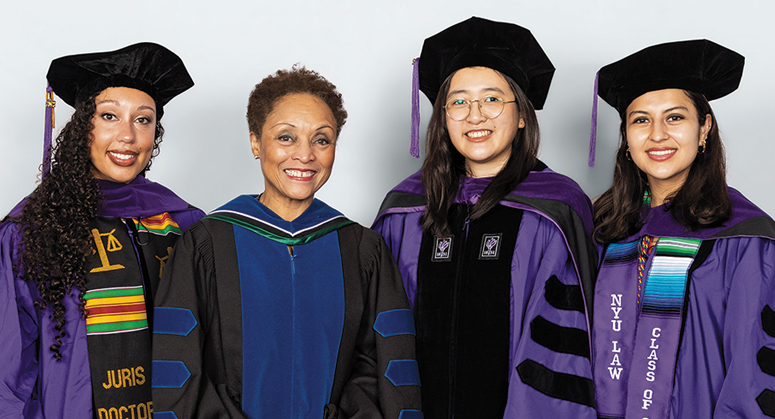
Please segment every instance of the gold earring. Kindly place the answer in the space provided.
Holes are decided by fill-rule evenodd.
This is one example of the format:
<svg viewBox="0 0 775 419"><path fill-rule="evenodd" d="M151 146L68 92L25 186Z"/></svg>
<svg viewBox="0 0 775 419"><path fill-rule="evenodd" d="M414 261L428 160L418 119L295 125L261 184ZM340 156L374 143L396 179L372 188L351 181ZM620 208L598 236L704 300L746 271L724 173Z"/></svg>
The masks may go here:
<svg viewBox="0 0 775 419"><path fill-rule="evenodd" d="M630 150L629 146L628 148L627 148L625 153L628 160L632 161Z"/></svg>
<svg viewBox="0 0 775 419"><path fill-rule="evenodd" d="M702 145L701 143L702 148L701 153L704 154L706 150L706 140L707 139L703 140Z"/></svg>

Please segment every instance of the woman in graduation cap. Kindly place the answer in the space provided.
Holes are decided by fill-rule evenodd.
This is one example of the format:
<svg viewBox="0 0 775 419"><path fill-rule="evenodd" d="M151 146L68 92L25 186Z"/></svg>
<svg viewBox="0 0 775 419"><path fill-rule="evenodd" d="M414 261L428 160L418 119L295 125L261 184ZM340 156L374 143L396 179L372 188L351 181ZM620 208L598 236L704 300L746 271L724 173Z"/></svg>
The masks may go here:
<svg viewBox="0 0 775 419"><path fill-rule="evenodd" d="M347 116L342 97L334 85L317 73L301 66L268 76L256 85L248 101L247 117L253 154L259 160L265 188L261 194L238 196L193 225L182 237L170 260L157 296L154 336L154 396L156 416L191 418L422 419L412 316L396 264L380 235L357 224L314 196L331 176L339 136Z"/></svg>
<svg viewBox="0 0 775 419"><path fill-rule="evenodd" d="M141 43L115 51L67 56L52 61L47 78L54 93L76 110L44 157L42 179L38 187L0 223L0 336L4 342L0 345L0 411L6 416L31 418L118 417L150 418L153 408L151 397L151 319L152 297L173 244L184 229L203 215L168 189L143 177L158 151L163 132L160 121L165 103L194 85L179 57L159 44Z"/></svg>
<svg viewBox="0 0 775 419"><path fill-rule="evenodd" d="M426 137L426 157L421 171L407 178L387 195L373 227L383 234L397 259L416 319L418 352L425 419L461 417L504 418L595 418L586 297L591 298L596 252L590 238L592 227L591 203L575 182L550 170L537 158L539 131L535 110L543 107L555 69L529 30L515 25L472 17L425 40L419 62L419 87L435 105Z"/></svg>
<svg viewBox="0 0 775 419"><path fill-rule="evenodd" d="M613 187L595 201L595 240L605 248L595 290L594 365L598 410L600 417L655 418L710 418L775 416L775 330L775 222L740 193L726 184L724 148L719 133L719 125L708 101L728 95L739 86L745 58L735 52L705 39L655 45L600 69L598 94L621 114L621 142L617 152Z"/></svg>

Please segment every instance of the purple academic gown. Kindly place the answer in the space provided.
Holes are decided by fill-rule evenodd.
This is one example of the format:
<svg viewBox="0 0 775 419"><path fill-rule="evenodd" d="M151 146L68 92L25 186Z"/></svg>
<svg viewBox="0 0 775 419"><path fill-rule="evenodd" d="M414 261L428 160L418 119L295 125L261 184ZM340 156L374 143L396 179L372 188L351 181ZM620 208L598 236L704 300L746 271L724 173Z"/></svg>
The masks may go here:
<svg viewBox="0 0 775 419"><path fill-rule="evenodd" d="M63 300L66 312L65 334L60 351L63 360L57 362L49 348L57 335L50 317L52 311L50 307L42 311L35 308L34 303L39 297L36 286L18 277L12 265L18 256L18 245L21 235L18 224L6 220L0 226L0 336L2 340L0 347L0 418L92 418L92 388L85 321L80 316L78 294L74 292ZM139 176L128 185L99 180L99 186L105 199L97 215L102 217L141 218L168 212L183 230L203 216L202 210L193 208L167 188ZM26 199L12 210L8 217L18 217Z"/></svg>
<svg viewBox="0 0 775 419"><path fill-rule="evenodd" d="M728 188L733 207L731 219L722 226L693 232L678 224L664 207L644 208L644 225L638 233L606 248L595 291L595 321L593 329L593 357L599 414L604 418L626 418L744 418L775 417L775 273L775 222L736 190ZM623 291L626 283L634 290L638 281L636 272L628 276L606 274L614 271L603 269L615 258L610 255L617 244L622 250L630 243L639 243L644 235L663 238L699 239L701 244L693 262L687 261L682 268L688 293L676 303L684 305L681 314L676 314L678 330L672 339L665 319L670 317L663 311L661 317L649 318L649 305L646 298L650 280L660 283L658 253L654 250L645 258L641 309L628 310L628 305L637 307L637 291ZM641 328L650 335L641 341L623 338L626 333L641 333ZM660 390L665 396L661 412L656 411ZM626 264L623 251L618 264Z"/></svg>
<svg viewBox="0 0 775 419"><path fill-rule="evenodd" d="M588 335L596 251L589 237L592 229L591 206L588 198L574 181L549 169L541 162L500 204L523 212L511 260L509 364L507 401L503 418L595 418ZM389 192L372 227L384 236L398 262L407 294L414 311L418 286L418 261L423 233L419 220L425 209L425 191L418 171ZM574 330L578 341L571 344L581 346L584 354L561 353L546 347L546 338L537 343L531 336L532 323L539 318L547 319L563 330ZM463 178L455 202L474 205L492 178ZM577 296L575 309L558 309L547 301L547 286L550 282L554 291L559 288L563 299Z"/></svg>

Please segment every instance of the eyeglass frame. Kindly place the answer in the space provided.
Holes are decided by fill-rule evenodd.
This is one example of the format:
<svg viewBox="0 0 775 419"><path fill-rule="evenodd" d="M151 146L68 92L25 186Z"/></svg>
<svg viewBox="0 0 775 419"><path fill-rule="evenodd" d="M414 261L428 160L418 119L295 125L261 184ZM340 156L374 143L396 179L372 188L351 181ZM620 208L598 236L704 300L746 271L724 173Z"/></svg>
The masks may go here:
<svg viewBox="0 0 775 419"><path fill-rule="evenodd" d="M484 98L478 99L468 100L464 99L468 106L468 113L461 119L456 119L451 116L447 107L449 103L461 99L459 98L455 99L451 99L445 103L444 107L446 115L454 121L458 121L457 122L466 120L471 114L471 105L473 102L477 102L479 113L487 119L494 119L498 117L502 114L505 109L505 104L512 103L517 103L516 99L511 101L506 101L502 98L498 96L485 96ZM500 112L496 115L492 117L487 116L482 113L482 109L481 100L488 98L495 98L500 99L500 103L502 103L502 107Z"/></svg>

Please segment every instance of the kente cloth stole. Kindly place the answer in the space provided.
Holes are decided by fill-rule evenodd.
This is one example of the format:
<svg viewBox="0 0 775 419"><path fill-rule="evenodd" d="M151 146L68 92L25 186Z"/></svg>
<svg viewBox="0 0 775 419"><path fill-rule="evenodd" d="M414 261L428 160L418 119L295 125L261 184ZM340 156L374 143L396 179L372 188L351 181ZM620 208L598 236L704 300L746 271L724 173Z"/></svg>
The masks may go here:
<svg viewBox="0 0 775 419"><path fill-rule="evenodd" d="M615 243L608 246L598 277L595 294L595 350L594 359L599 418L667 418L684 314L688 285L688 274L700 247L701 240L663 237L643 240L626 243ZM654 247L654 256L649 260L649 241Z"/></svg>
<svg viewBox="0 0 775 419"><path fill-rule="evenodd" d="M87 312L86 324L95 417L151 417L153 409L151 399L151 338L149 329L152 299L150 288L157 284L175 241L180 235L180 229L167 212L159 215L137 220L98 217L90 223L91 233L95 248L94 254L87 262L87 288L83 295Z"/></svg>

